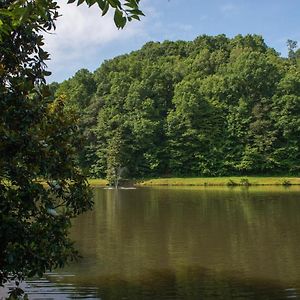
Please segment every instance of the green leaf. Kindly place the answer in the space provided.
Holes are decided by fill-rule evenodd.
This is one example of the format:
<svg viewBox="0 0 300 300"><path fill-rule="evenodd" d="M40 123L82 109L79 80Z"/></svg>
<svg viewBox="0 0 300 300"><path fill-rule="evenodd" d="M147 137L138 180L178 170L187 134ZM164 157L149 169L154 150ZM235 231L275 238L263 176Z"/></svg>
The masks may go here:
<svg viewBox="0 0 300 300"><path fill-rule="evenodd" d="M106 8L105 7L108 3L106 1L102 0L97 0L97 3L99 7L102 11Z"/></svg>
<svg viewBox="0 0 300 300"><path fill-rule="evenodd" d="M127 11L134 15L140 15L145 16L143 12L141 10L137 9L131 9L133 10L129 10Z"/></svg>
<svg viewBox="0 0 300 300"><path fill-rule="evenodd" d="M128 2L123 5L131 8L134 9L138 8L137 7L136 5L129 2Z"/></svg>
<svg viewBox="0 0 300 300"><path fill-rule="evenodd" d="M53 73L49 71L48 71L44 71L44 75L47 76L49 76Z"/></svg>
<svg viewBox="0 0 300 300"><path fill-rule="evenodd" d="M86 0L86 2L90 8L92 6L96 3L96 0Z"/></svg>
<svg viewBox="0 0 300 300"><path fill-rule="evenodd" d="M136 15L131 15L131 18L135 19L140 21L140 17Z"/></svg>
<svg viewBox="0 0 300 300"><path fill-rule="evenodd" d="M78 0L77 5L78 6L82 4L85 0Z"/></svg>
<svg viewBox="0 0 300 300"><path fill-rule="evenodd" d="M115 12L114 17L114 21L117 27L119 28L123 28L125 26L126 22L126 18L124 16L123 18L123 13L118 9L116 9Z"/></svg>
<svg viewBox="0 0 300 300"><path fill-rule="evenodd" d="M109 9L109 5L108 2L106 2L102 12L102 16L103 16L107 13Z"/></svg>
<svg viewBox="0 0 300 300"><path fill-rule="evenodd" d="M115 8L119 7L120 9L121 5L120 2L118 1L120 0L107 0L112 7Z"/></svg>

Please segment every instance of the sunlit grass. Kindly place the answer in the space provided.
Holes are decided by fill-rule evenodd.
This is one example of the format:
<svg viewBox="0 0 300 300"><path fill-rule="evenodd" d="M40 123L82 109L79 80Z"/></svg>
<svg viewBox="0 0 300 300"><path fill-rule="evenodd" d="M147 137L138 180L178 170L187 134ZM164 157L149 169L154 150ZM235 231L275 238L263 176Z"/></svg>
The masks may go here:
<svg viewBox="0 0 300 300"><path fill-rule="evenodd" d="M300 185L300 177L264 177L244 176L238 177L233 176L229 177L218 177L210 178L212 177L182 178L163 178L149 179L140 181L135 185L146 186L200 186L215 186L238 185Z"/></svg>
<svg viewBox="0 0 300 300"><path fill-rule="evenodd" d="M88 179L89 184L92 186L106 186L108 183L109 182L105 179Z"/></svg>

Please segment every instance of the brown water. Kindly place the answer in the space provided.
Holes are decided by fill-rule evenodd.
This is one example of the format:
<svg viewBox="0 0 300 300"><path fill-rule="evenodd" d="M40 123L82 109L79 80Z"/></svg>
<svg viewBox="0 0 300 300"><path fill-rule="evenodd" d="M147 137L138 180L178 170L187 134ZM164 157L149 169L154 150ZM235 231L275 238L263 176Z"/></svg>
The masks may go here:
<svg viewBox="0 0 300 300"><path fill-rule="evenodd" d="M142 188L134 190L115 190L95 189L95 209L75 220L71 235L77 242L77 246L84 258L77 263L56 274L48 274L44 280L29 283L29 296L33 299L61 299L74 298L97 299L250 299L300 299L300 188L267 187L261 188Z"/></svg>

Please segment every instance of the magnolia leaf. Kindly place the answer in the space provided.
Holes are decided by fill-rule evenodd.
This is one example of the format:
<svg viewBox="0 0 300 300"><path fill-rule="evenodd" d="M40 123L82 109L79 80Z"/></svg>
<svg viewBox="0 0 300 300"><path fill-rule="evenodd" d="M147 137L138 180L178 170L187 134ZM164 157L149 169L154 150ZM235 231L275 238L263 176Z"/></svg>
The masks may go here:
<svg viewBox="0 0 300 300"><path fill-rule="evenodd" d="M106 2L104 8L102 12L102 16L104 16L108 11L109 10L109 6L108 2Z"/></svg>
<svg viewBox="0 0 300 300"><path fill-rule="evenodd" d="M114 8L121 7L120 2L117 0L107 0L110 5Z"/></svg>
<svg viewBox="0 0 300 300"><path fill-rule="evenodd" d="M78 6L82 4L82 3L86 1L84 0L78 0L77 5Z"/></svg>
<svg viewBox="0 0 300 300"><path fill-rule="evenodd" d="M136 15L131 15L131 18L135 19L140 21L140 17Z"/></svg>
<svg viewBox="0 0 300 300"><path fill-rule="evenodd" d="M122 12L118 9L116 9L115 12L114 17L114 21L117 27L119 28L123 28L125 26L126 22L126 18L124 17Z"/></svg>

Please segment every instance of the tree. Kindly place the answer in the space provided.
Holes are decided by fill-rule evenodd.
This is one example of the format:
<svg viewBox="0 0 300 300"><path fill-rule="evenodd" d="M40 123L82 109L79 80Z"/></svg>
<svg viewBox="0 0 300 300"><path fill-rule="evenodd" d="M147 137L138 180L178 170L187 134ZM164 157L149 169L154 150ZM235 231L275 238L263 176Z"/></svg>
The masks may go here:
<svg viewBox="0 0 300 300"><path fill-rule="evenodd" d="M56 89L55 85L47 87L45 77L51 73L47 71L45 62L50 55L43 50L43 32L55 29L55 22L59 15L59 7L54 0L5 0L0 2L0 242L0 286L10 277L21 279L27 276L40 275L47 270L64 266L64 264L78 257L72 243L68 237L68 230L71 224L70 220L92 206L91 193L85 175L79 168L77 150L82 140L78 134L78 116L71 111L65 109L65 99L63 95L55 99L50 93L51 89ZM139 0L125 0L124 5L118 0L78 0L77 5L84 2L90 6L97 3L104 15L110 8L114 9L114 21L118 28L123 28L128 20L137 19L143 14L138 7Z"/></svg>
<svg viewBox="0 0 300 300"><path fill-rule="evenodd" d="M201 92L205 83L200 80L190 81L183 81L176 85L173 101L175 106L174 110L169 113L167 119L167 124L168 148L170 152L170 169L174 174L195 175L214 175L218 172L217 161L219 158L217 154L216 147L219 143L222 124L222 119L218 108L205 100L204 96Z"/></svg>
<svg viewBox="0 0 300 300"><path fill-rule="evenodd" d="M299 138L300 130L300 72L293 65L281 80L278 85L276 93L273 97L272 110L272 116L278 130L279 131L277 147L274 153L276 158L280 163L279 168L285 170L287 169L291 174L299 174L300 166L300 142Z"/></svg>
<svg viewBox="0 0 300 300"><path fill-rule="evenodd" d="M86 69L82 69L77 71L75 75L70 79L65 81L61 84L59 86L55 93L56 96L65 96L68 102L67 107L73 107L78 113L82 113L83 109L89 105L90 99L93 94L96 90L96 87L94 79L91 73Z"/></svg>
<svg viewBox="0 0 300 300"><path fill-rule="evenodd" d="M292 60L295 60L296 56L295 50L297 49L297 41L294 41L289 39L287 40L288 54L288 58Z"/></svg>
<svg viewBox="0 0 300 300"><path fill-rule="evenodd" d="M121 165L128 168L127 176L136 177L182 175L219 175L281 173L298 172L298 145L297 141L298 99L299 89L297 75L298 66L287 59L281 58L277 52L265 44L262 37L254 35L239 36L229 39L223 35L212 37L203 35L190 42L179 41L158 43L152 42L145 44L141 49L105 62L94 73L87 76L93 83L95 92L88 88L89 84L78 93L72 93L72 100L78 105L82 105L82 95L86 95L87 103L82 119L87 143L82 149L85 166L92 171L92 176L101 177L106 176L112 164L107 162L122 161ZM67 87L69 93L79 86L77 75L60 85L62 89ZM117 142L120 134L122 143Z"/></svg>
<svg viewBox="0 0 300 300"><path fill-rule="evenodd" d="M122 135L121 128L118 128L118 129L110 139L109 142L107 150L107 179L110 185L112 185L117 188L118 188L118 184L119 180L123 174L126 169L125 164L126 166L126 152L124 148L124 141Z"/></svg>

